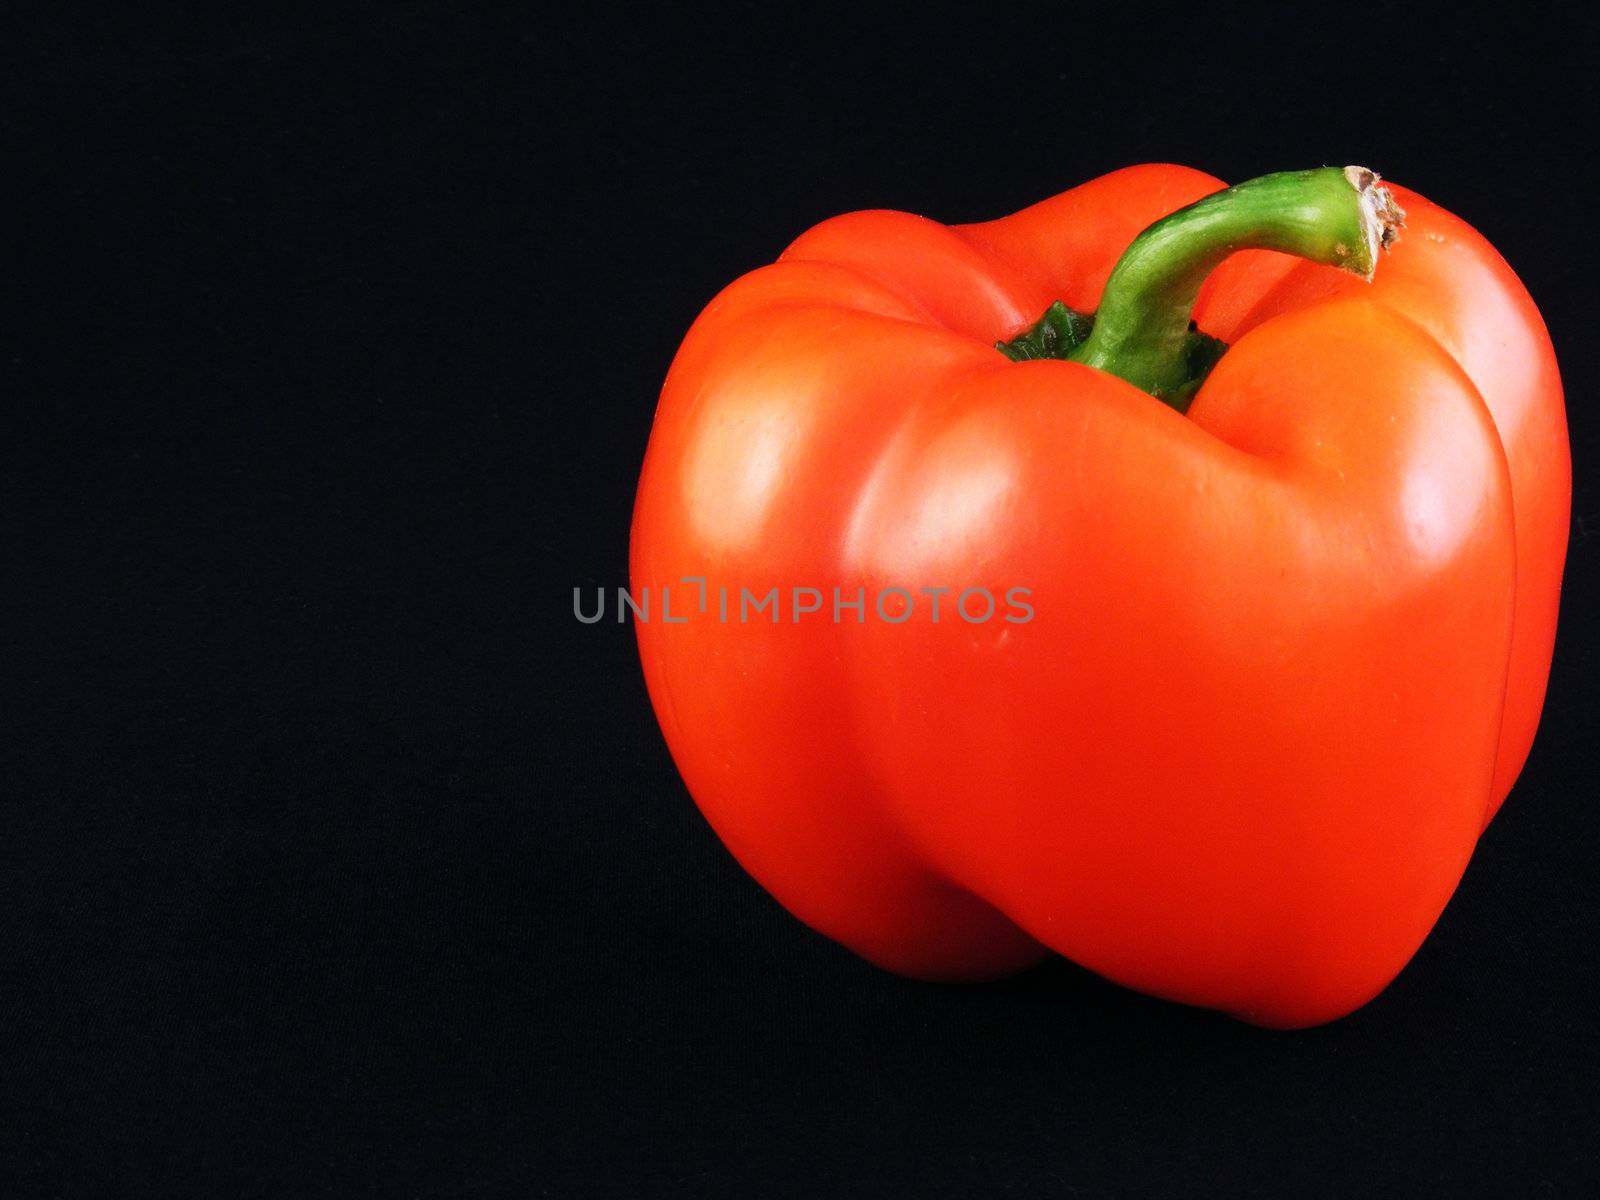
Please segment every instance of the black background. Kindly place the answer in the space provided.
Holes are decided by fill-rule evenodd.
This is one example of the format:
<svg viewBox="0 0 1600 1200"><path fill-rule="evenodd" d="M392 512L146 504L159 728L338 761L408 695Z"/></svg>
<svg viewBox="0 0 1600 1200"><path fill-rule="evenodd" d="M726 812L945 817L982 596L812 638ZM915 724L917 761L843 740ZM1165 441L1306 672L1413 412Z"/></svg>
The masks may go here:
<svg viewBox="0 0 1600 1200"><path fill-rule="evenodd" d="M1363 1194L1387 1190L1569 1195L1600 1178L1588 1136L1600 1114L1594 863L1595 440L1594 19L1575 5L1481 16L1385 6L1167 11L1050 4L945 17L915 7L869 15L799 6L547 16L415 6L93 19L10 5L7 189L25 200L7 231L15 312L5 327L4 825L0 832L0 1195L236 1196ZM828 214L894 206L953 221L999 216L1110 168L1164 158L1236 179L1284 167L1365 162L1454 209L1499 246L1544 309L1566 377L1577 482L1563 621L1544 724L1526 771L1431 939L1388 992L1344 1022L1287 1035L1132 995L1059 962L995 986L922 986L878 972L795 922L740 872L695 811L654 728L629 629L573 622L571 587L624 583L629 509L656 393L678 339L713 293Z"/></svg>

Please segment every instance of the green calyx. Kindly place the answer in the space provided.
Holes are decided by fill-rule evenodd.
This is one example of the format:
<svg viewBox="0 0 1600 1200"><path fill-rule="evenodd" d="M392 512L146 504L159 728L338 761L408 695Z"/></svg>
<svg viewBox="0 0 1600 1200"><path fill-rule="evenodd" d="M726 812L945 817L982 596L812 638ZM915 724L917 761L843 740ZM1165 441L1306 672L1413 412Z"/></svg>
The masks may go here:
<svg viewBox="0 0 1600 1200"><path fill-rule="evenodd" d="M1374 172L1357 166L1270 174L1219 191L1151 225L1135 239L1112 270L1096 313L1090 317L1056 302L1033 327L995 347L1015 361L1050 357L1083 363L1117 376L1183 412L1227 345L1198 331L1190 317L1203 280L1231 253L1253 247L1280 251L1371 278L1381 249L1389 248L1405 218Z"/></svg>
<svg viewBox="0 0 1600 1200"><path fill-rule="evenodd" d="M994 347L1013 361L1041 359L1065 359L1087 339L1093 324L1093 316L1079 312L1058 301L1050 306L1039 320L1009 341L996 342Z"/></svg>
<svg viewBox="0 0 1600 1200"><path fill-rule="evenodd" d="M1089 338L1095 319L1093 315L1079 312L1057 301L1033 324L1010 340L995 342L995 348L1014 362L1040 359L1073 360L1075 351ZM1181 356L1182 382L1158 396L1179 411L1185 411L1192 396L1227 348L1226 343L1198 331L1190 321Z"/></svg>

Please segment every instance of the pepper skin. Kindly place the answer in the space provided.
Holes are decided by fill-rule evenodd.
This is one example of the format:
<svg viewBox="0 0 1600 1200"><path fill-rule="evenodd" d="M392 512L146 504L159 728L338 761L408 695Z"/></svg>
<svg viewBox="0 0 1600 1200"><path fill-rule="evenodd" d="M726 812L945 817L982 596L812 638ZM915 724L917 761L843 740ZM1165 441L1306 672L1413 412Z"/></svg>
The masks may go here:
<svg viewBox="0 0 1600 1200"><path fill-rule="evenodd" d="M1115 262L1144 227L1224 186L1183 166L1147 165L1120 170L996 222L950 227L900 212L859 212L826 221L716 297L689 331L664 384L636 501L629 569L633 593L670 586L684 622L635 621L650 697L677 766L704 815L741 864L798 918L884 968L928 980L979 980L1017 972L1053 951L1128 987L1279 1028L1307 1027L1352 1012L1392 981L1431 929L1530 750L1548 676L1571 499L1561 383L1542 319L1511 269L1475 230L1418 195L1395 188L1406 228L1371 280L1268 249L1234 253L1205 280L1193 318L1228 347L1183 414L1113 374L1072 360L1011 361L995 351L1055 302L1095 311ZM733 620L695 611L689 576L734 589L817 587L829 598L815 617ZM967 623L950 608L960 588L1031 588L1032 621ZM912 619L892 625L870 612L880 588L952 587L937 623L920 593ZM867 595L866 619L829 614L832 588Z"/></svg>

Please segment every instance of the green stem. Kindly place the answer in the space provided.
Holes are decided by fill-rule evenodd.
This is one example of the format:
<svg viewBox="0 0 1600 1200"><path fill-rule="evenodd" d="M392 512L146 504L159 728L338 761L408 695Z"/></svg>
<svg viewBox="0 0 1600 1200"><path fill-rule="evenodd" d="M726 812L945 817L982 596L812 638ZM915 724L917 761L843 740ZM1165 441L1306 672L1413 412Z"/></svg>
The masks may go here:
<svg viewBox="0 0 1600 1200"><path fill-rule="evenodd" d="M1379 250L1391 244L1405 216L1373 172L1359 166L1276 173L1250 180L1206 197L1148 227L1129 247L1111 272L1089 334L1066 357L1114 374L1183 411L1206 373L1225 347L1192 331L1191 314L1204 279L1230 254L1249 247L1277 250L1372 278Z"/></svg>

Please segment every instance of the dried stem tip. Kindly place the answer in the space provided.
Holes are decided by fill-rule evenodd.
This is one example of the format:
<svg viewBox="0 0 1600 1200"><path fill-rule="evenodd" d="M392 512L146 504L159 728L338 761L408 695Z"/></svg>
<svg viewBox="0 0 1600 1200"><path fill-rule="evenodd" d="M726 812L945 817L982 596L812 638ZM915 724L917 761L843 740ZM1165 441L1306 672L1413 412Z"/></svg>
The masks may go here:
<svg viewBox="0 0 1600 1200"><path fill-rule="evenodd" d="M1367 242L1366 269L1360 273L1370 282L1375 270L1379 250L1388 251L1404 226L1405 214L1395 201L1389 188L1380 186L1380 176L1375 172L1362 166L1347 166L1344 170L1345 177L1356 190L1360 202L1362 230Z"/></svg>

